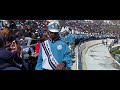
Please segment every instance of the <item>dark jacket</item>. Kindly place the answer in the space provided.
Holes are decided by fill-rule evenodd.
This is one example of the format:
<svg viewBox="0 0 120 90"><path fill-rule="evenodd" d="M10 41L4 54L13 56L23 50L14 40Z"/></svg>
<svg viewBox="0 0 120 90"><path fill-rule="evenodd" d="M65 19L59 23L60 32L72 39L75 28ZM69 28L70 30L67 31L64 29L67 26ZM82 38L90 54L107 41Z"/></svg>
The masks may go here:
<svg viewBox="0 0 120 90"><path fill-rule="evenodd" d="M10 52L10 51L3 48L0 48L0 70L2 70L8 67L17 67L16 63L15 63L17 59L18 64L19 63L22 63L22 59L18 58L17 54L15 53Z"/></svg>

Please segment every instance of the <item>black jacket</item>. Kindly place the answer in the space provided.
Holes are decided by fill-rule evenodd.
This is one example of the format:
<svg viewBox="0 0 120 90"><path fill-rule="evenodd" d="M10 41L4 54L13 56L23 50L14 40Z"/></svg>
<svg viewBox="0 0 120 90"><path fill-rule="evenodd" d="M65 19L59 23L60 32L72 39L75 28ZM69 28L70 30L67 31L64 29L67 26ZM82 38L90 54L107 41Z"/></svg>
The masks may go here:
<svg viewBox="0 0 120 90"><path fill-rule="evenodd" d="M8 50L4 49L5 48L0 48L0 70L4 69L8 67L18 67L15 62L20 63L22 63L22 59L19 58L16 53L13 53Z"/></svg>

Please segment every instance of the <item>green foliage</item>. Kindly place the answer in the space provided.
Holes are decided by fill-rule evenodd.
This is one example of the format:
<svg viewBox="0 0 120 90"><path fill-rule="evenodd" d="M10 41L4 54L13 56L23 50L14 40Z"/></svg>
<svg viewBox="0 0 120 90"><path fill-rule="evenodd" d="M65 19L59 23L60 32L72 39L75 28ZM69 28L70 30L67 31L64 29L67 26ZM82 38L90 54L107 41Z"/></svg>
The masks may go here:
<svg viewBox="0 0 120 90"><path fill-rule="evenodd" d="M120 50L114 50L116 51L112 51L112 54L120 54Z"/></svg>

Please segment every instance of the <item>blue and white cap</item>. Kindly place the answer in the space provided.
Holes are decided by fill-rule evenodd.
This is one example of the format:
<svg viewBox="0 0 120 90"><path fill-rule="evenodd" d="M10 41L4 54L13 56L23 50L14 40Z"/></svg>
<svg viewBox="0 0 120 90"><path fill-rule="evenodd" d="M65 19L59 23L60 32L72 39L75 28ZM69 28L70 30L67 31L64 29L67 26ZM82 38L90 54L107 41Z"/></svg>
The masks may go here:
<svg viewBox="0 0 120 90"><path fill-rule="evenodd" d="M48 30L51 32L60 32L61 29L60 26L59 22L50 22L48 25Z"/></svg>
<svg viewBox="0 0 120 90"><path fill-rule="evenodd" d="M60 32L60 34L62 34L66 32L65 28L63 26Z"/></svg>

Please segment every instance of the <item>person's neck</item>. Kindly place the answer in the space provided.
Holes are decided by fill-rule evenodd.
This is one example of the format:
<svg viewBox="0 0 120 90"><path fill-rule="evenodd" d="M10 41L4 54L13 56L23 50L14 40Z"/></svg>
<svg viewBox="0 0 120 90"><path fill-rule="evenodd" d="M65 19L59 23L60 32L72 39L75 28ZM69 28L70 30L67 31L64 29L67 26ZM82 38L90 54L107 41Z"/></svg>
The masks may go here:
<svg viewBox="0 0 120 90"><path fill-rule="evenodd" d="M60 37L59 37L52 39L50 37L50 41L54 42L58 40Z"/></svg>

